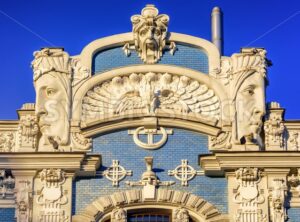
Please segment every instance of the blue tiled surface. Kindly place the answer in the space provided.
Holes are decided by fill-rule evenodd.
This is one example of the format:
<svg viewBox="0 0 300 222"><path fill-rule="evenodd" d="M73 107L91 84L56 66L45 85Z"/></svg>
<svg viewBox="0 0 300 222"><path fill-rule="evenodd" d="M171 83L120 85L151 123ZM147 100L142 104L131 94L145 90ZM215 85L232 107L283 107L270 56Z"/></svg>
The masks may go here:
<svg viewBox="0 0 300 222"><path fill-rule="evenodd" d="M202 176L198 176L190 182L188 187L181 186L179 181L172 177L167 175L168 170L176 169L174 168L181 164L181 159L188 159L190 165L199 171L198 159L198 155L208 153L207 136L193 132L179 129L174 129L174 134L169 136L168 142L161 148L157 150L146 150L136 146L132 139L132 135L128 135L127 130L121 131L99 136L93 140L93 153L101 154L103 163L102 171L111 165L113 159L117 159L125 169L133 171L133 177L130 176L120 183L120 188L112 187L111 182L106 179L101 177L86 179L80 179L75 182L73 186L74 198L73 214L78 213L82 210L97 197L109 195L115 192L133 189L125 185L124 181L136 181L140 180L141 175L145 170L144 156L154 156L154 167L158 176L161 181L176 181L176 185L171 186L170 189L179 190L193 193L202 197L217 207L222 212L227 213L227 180L224 178L214 178Z"/></svg>
<svg viewBox="0 0 300 222"><path fill-rule="evenodd" d="M288 212L288 218L289 218L288 222L299 222L300 220L300 208L289 208L287 214Z"/></svg>
<svg viewBox="0 0 300 222"><path fill-rule="evenodd" d="M15 215L15 209L13 208L0 208L0 222L12 222L16 221L14 217Z"/></svg>
<svg viewBox="0 0 300 222"><path fill-rule="evenodd" d="M177 45L178 49L173 56L167 50L163 55L161 59L157 64L166 64L179 66L196 70L204 73L208 73L208 58L204 51L200 49L189 46L181 45ZM130 56L128 57L123 53L122 47L117 47L102 51L95 55L92 67L93 73L99 74L105 71L111 70L115 68L127 66L132 65L138 65L143 64L142 60L140 59L135 51L132 51Z"/></svg>

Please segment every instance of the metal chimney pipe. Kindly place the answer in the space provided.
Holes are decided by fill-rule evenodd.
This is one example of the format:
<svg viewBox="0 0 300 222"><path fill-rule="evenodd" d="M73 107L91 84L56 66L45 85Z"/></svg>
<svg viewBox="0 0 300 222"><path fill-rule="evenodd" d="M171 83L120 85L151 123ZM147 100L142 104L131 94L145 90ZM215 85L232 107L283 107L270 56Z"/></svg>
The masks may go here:
<svg viewBox="0 0 300 222"><path fill-rule="evenodd" d="M212 11L211 18L211 32L212 42L219 50L221 55L223 55L223 18L223 14L220 8L218 7L214 7Z"/></svg>

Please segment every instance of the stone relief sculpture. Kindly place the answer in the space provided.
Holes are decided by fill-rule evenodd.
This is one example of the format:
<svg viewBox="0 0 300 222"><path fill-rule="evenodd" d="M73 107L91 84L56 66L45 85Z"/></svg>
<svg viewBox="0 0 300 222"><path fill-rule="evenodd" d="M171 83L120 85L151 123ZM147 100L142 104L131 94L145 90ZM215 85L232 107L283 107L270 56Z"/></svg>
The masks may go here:
<svg viewBox="0 0 300 222"><path fill-rule="evenodd" d="M66 181L66 177L65 172L60 169L44 169L39 173L39 177L41 182L43 186L42 189L37 192L36 202L42 207L39 213L39 220L41 221L58 222L56 221L65 222L70 222L70 217L66 216L66 212L60 208L64 205L68 203L68 199L63 189L63 185Z"/></svg>
<svg viewBox="0 0 300 222"><path fill-rule="evenodd" d="M42 136L39 142L39 151L50 151L62 149L70 144L70 129L72 86L77 86L82 81L90 76L90 71L87 67L82 66L79 59L71 59L68 54L60 48L45 48L41 50L34 52L34 59L32 63L32 66L34 74L34 84L36 92L36 114L38 118L38 123ZM86 149L86 145L78 144ZM81 137L76 134L76 139ZM78 142L75 138L73 141Z"/></svg>
<svg viewBox="0 0 300 222"><path fill-rule="evenodd" d="M153 5L148 5L142 10L141 15L135 15L131 17L133 28L133 32L135 48L139 56L143 61L145 63L150 64L157 63L160 59L163 54L163 51L166 45L168 30L169 16L164 14L160 15L157 8ZM128 43L123 48L126 55L130 55L130 47ZM176 47L174 42L170 44L170 53L174 54Z"/></svg>
<svg viewBox="0 0 300 222"><path fill-rule="evenodd" d="M273 182L273 186L271 190L271 204L270 202L271 210L271 221L274 222L283 222L287 220L286 208L285 204L287 193L287 187L285 184L285 180L281 179L274 179Z"/></svg>
<svg viewBox="0 0 300 222"><path fill-rule="evenodd" d="M16 213L17 221L20 222L28 222L32 221L32 185L31 181L27 180L18 180L16 184L16 198L17 206Z"/></svg>
<svg viewBox="0 0 300 222"><path fill-rule="evenodd" d="M231 140L231 132L227 132L229 131L225 132L220 132L218 136L214 137L215 136L210 136L209 139L209 146L210 150L227 150L231 149L232 145Z"/></svg>
<svg viewBox="0 0 300 222"><path fill-rule="evenodd" d="M15 184L15 179L11 176L13 175L9 175L6 170L0 170L0 199L8 198L12 196L13 196L14 192Z"/></svg>
<svg viewBox="0 0 300 222"><path fill-rule="evenodd" d="M264 202L265 200L264 196L260 192L258 185L261 180L261 171L257 168L241 168L235 171L236 180L238 184L234 198L234 203L240 204L235 216L234 222L258 222L256 221L264 222L268 221L266 216L263 212L258 205Z"/></svg>
<svg viewBox="0 0 300 222"><path fill-rule="evenodd" d="M15 134L11 132L0 132L0 152L11 152L15 145Z"/></svg>
<svg viewBox="0 0 300 222"><path fill-rule="evenodd" d="M27 116L22 116L20 119L19 128L19 132L20 138L19 136L20 141L20 145L23 147L27 147L34 148L34 150L37 146L37 138L39 131L39 129L37 119L35 116L29 115L25 115Z"/></svg>
<svg viewBox="0 0 300 222"><path fill-rule="evenodd" d="M288 146L289 150L291 150L298 151L299 149L299 132L295 131L289 131L289 135Z"/></svg>
<svg viewBox="0 0 300 222"><path fill-rule="evenodd" d="M91 70L87 67L83 66L79 58L73 58L70 63L72 70L73 75L72 76L72 86L74 87L76 86L85 79L86 79L91 76Z"/></svg>
<svg viewBox="0 0 300 222"><path fill-rule="evenodd" d="M112 211L111 216L111 222L127 222L127 212L123 209L119 207L117 207Z"/></svg>
<svg viewBox="0 0 300 222"><path fill-rule="evenodd" d="M92 140L91 138L87 138L85 137L81 134L80 129L77 128L77 130L72 132L72 128L71 131L71 147L74 151L75 149L84 150L89 150L91 148L92 144Z"/></svg>
<svg viewBox="0 0 300 222"><path fill-rule="evenodd" d="M87 92L83 99L82 112L82 118L86 121L130 114L144 113L148 115L156 115L158 112L170 115L192 115L199 119L203 118L217 121L220 117L220 103L219 98L215 95L214 91L210 89L204 84L185 76L179 76L166 73L165 74L148 72L148 73L131 74L128 76L119 76L95 86Z"/></svg>
<svg viewBox="0 0 300 222"><path fill-rule="evenodd" d="M39 144L39 151L52 151L53 149L57 149L62 145L68 145L69 141L70 123L69 124L70 115L71 93L71 71L69 63L70 59L68 53L64 52L63 49L56 48L52 49L46 48L34 53L35 60L32 63L34 74L34 84L36 92L36 114L39 121L39 125L42 135Z"/></svg>
<svg viewBox="0 0 300 222"><path fill-rule="evenodd" d="M246 149L251 149L258 150L251 144L256 144L262 147L261 131L263 123L262 122L262 118L266 112L265 109L265 93L266 71L268 61L266 58L266 50L259 48L243 48L240 53L234 54L229 58L223 58L221 71L215 76L221 80L222 80L230 93L232 112L232 144L246 144Z"/></svg>
<svg viewBox="0 0 300 222"><path fill-rule="evenodd" d="M160 181L157 176L155 172L153 170L153 157L145 157L146 169L147 169L142 175L141 180L136 182L126 181L126 184L130 186L142 186L143 188L143 194L145 199L153 199L155 198L156 188L160 186L170 186L176 183L173 181Z"/></svg>
<svg viewBox="0 0 300 222"><path fill-rule="evenodd" d="M289 189L290 197L291 198L290 203L291 206L300 207L300 168L296 169L292 169L289 176L288 177L288 181L287 179Z"/></svg>
<svg viewBox="0 0 300 222"><path fill-rule="evenodd" d="M174 210L173 215L173 220L171 221L176 222L188 222L190 221L188 211L186 209L182 208L178 208Z"/></svg>
<svg viewBox="0 0 300 222"><path fill-rule="evenodd" d="M285 127L283 121L283 117L284 109L280 108L280 104L276 103L277 102L273 102L271 103L270 103L268 111L266 120L264 124L265 138L265 142L266 150L282 150L284 147L284 135Z"/></svg>

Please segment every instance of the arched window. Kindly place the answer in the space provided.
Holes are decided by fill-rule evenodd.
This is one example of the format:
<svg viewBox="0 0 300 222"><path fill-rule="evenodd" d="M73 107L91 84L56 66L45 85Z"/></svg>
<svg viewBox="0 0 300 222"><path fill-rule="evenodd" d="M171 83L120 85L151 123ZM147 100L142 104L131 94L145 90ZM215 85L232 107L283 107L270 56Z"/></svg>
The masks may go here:
<svg viewBox="0 0 300 222"><path fill-rule="evenodd" d="M142 210L137 210L130 212L129 210L127 217L127 221L130 222L171 222L171 216L172 214L170 210L152 209L140 209Z"/></svg>

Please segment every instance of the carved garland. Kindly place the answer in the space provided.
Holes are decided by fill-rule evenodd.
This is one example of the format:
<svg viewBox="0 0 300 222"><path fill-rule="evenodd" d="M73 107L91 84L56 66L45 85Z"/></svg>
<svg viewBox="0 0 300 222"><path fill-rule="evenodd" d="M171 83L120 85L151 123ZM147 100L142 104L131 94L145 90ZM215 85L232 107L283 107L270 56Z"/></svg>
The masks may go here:
<svg viewBox="0 0 300 222"><path fill-rule="evenodd" d="M213 90L208 88L208 86L188 77L175 75L167 73L157 73L149 72L147 73L131 74L128 76L118 76L97 85L88 91L83 99L82 110L82 114L83 120L87 121L102 120L119 116L132 116L137 114L152 115L156 115L157 113L168 114L168 116L177 115L192 115L200 119L204 118L217 121L220 117L220 100L215 94Z"/></svg>

